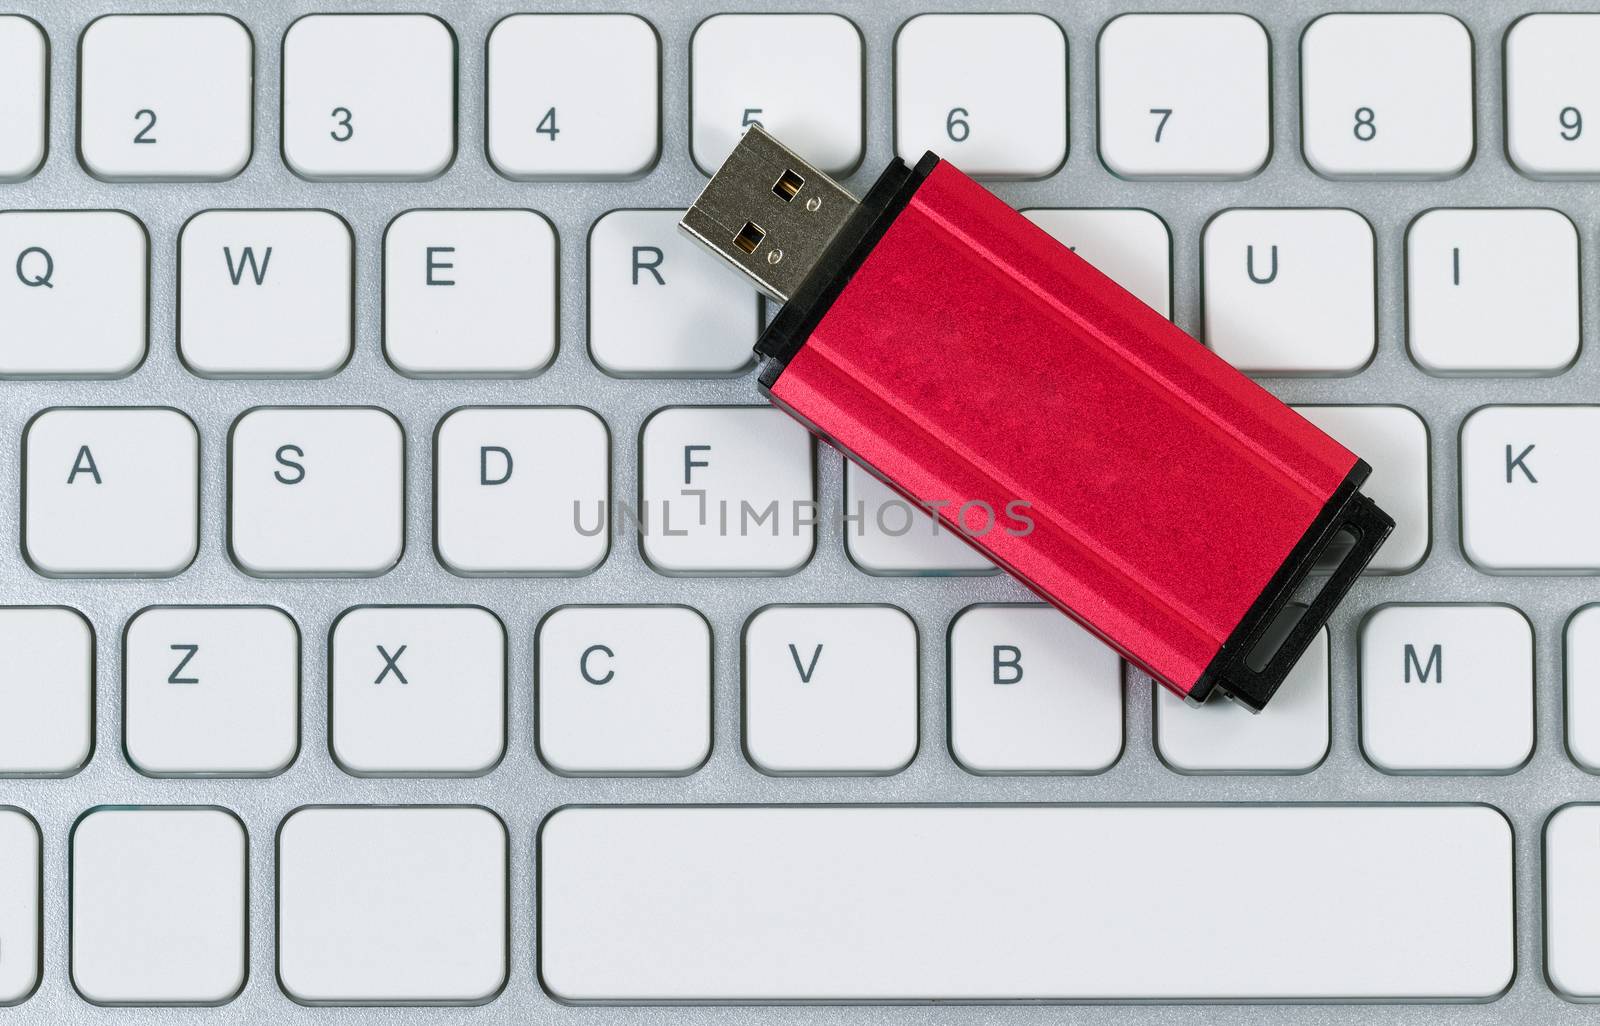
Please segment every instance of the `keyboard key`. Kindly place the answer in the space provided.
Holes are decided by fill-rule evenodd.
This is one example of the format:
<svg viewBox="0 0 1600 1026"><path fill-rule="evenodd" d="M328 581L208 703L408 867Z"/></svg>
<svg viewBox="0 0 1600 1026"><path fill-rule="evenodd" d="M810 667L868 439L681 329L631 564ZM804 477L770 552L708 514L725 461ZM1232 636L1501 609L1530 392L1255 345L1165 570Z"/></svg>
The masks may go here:
<svg viewBox="0 0 1600 1026"><path fill-rule="evenodd" d="M1116 1000L1493 999L1509 986L1515 971L1512 830L1502 813L1484 805L1330 806L852 806L755 807L566 807L546 818L539 836L539 977L557 1000L635 1002ZM1248 867L1248 886L1197 886L1191 857L1207 867Z"/></svg>
<svg viewBox="0 0 1600 1026"><path fill-rule="evenodd" d="M975 773L1100 772L1112 766L1123 748L1123 695L1121 661L1116 652L1054 609L1040 605L982 605L964 610L951 625L949 637L950 750L963 767Z"/></svg>
<svg viewBox="0 0 1600 1026"><path fill-rule="evenodd" d="M1154 688L1154 719L1157 750L1163 762L1178 772L1199 774L1304 773L1316 768L1328 754L1330 731L1328 631L1324 627L1266 706L1259 714L1233 701L1213 700L1194 707L1164 688Z"/></svg>
<svg viewBox="0 0 1600 1026"><path fill-rule="evenodd" d="M1214 351L1242 371L1262 375L1342 375L1356 373L1372 359L1376 344L1374 236L1369 222L1353 211L1342 209L1232 209L1215 216L1206 227L1202 243L1205 341Z"/></svg>
<svg viewBox="0 0 1600 1026"><path fill-rule="evenodd" d="M146 774L267 775L286 769L294 759L299 748L300 636L295 622L280 609L264 606L159 606L143 610L130 620L124 636L124 726L126 754L135 767Z"/></svg>
<svg viewBox="0 0 1600 1026"><path fill-rule="evenodd" d="M666 574L786 574L803 567L813 553L816 516L811 435L796 420L771 407L674 407L658 411L645 422L640 443L642 551L653 567Z"/></svg>
<svg viewBox="0 0 1600 1026"><path fill-rule="evenodd" d="M6 653L6 671L0 674L0 775L53 775L74 773L88 762L93 746L92 726L94 695L94 633L88 622L74 610L58 607L0 607L0 652ZM0 981L5 978L4 948L0 945ZM0 1001L4 1001L4 987L0 984Z"/></svg>
<svg viewBox="0 0 1600 1026"><path fill-rule="evenodd" d="M83 32L79 58L79 149L88 172L105 179L227 179L239 173L249 161L252 152L254 57L251 35L237 19L221 14L140 15L109 15L93 21Z"/></svg>
<svg viewBox="0 0 1600 1026"><path fill-rule="evenodd" d="M607 213L595 223L589 237L588 300L590 353L602 370L617 376L720 375L740 372L752 362L752 347L761 328L761 305L756 293L743 279L720 268L677 228L682 210L620 210Z"/></svg>
<svg viewBox="0 0 1600 1026"><path fill-rule="evenodd" d="M708 174L720 166L748 125L759 124L810 163L831 174L842 175L857 167L863 152L863 43L858 29L844 17L834 14L718 14L702 21L691 39L692 154L697 165Z"/></svg>
<svg viewBox="0 0 1600 1026"><path fill-rule="evenodd" d="M539 754L552 769L563 774L688 774L699 768L710 754L712 738L712 640L709 626L700 614L684 606L564 606L547 615L538 627L537 712Z"/></svg>
<svg viewBox="0 0 1600 1026"><path fill-rule="evenodd" d="M25 1000L38 986L42 972L41 867L41 839L38 824L26 813L16 808L0 807L0 953L0 1007Z"/></svg>
<svg viewBox="0 0 1600 1026"><path fill-rule="evenodd" d="M188 568L198 549L199 438L194 423L177 410L161 408L55 408L39 414L27 427L25 438L24 548L35 570L49 576L173 576Z"/></svg>
<svg viewBox="0 0 1600 1026"><path fill-rule="evenodd" d="M262 407L243 414L232 426L230 449L230 546L234 559L246 572L258 575L377 575L388 571L400 558L404 545L404 438L399 423L382 409L357 407Z"/></svg>
<svg viewBox="0 0 1600 1026"><path fill-rule="evenodd" d="M385 234L384 289L384 346L390 362L402 373L415 376L528 376L543 370L556 355L556 236L546 218L530 210L413 210L398 216Z"/></svg>
<svg viewBox="0 0 1600 1026"><path fill-rule="evenodd" d="M1471 160L1474 148L1472 40L1464 24L1447 14L1338 14L1321 15L1305 31L1301 40L1302 135L1306 160L1316 172L1330 177L1367 176L1440 178L1460 173Z"/></svg>
<svg viewBox="0 0 1600 1026"><path fill-rule="evenodd" d="M1042 208L1022 211L1026 217L1163 316L1171 317L1171 274L1170 233L1164 221L1146 209L1064 209Z"/></svg>
<svg viewBox="0 0 1600 1026"><path fill-rule="evenodd" d="M321 14L302 17L291 25L283 40L283 148L285 160L295 173L311 179L429 179L443 172L453 160L455 145L456 52L454 36L442 20L424 14Z"/></svg>
<svg viewBox="0 0 1600 1026"><path fill-rule="evenodd" d="M610 545L610 440L606 425L595 413L583 408L482 407L457 410L443 419L435 437L436 546L441 562L457 574L582 574L592 570L605 560Z"/></svg>
<svg viewBox="0 0 1600 1026"><path fill-rule="evenodd" d="M346 771L356 774L425 773L434 774L478 774L493 768L505 752L506 644L504 624L482 607L373 606L353 608L338 619L331 632L330 691L330 734L333 754Z"/></svg>
<svg viewBox="0 0 1600 1026"><path fill-rule="evenodd" d="M288 995L298 1001L362 1004L425 1002L471 1004L491 999L507 978L507 835L503 823L488 809L470 806L441 807L310 807L289 814L278 833L278 978Z"/></svg>
<svg viewBox="0 0 1600 1026"><path fill-rule="evenodd" d="M0 16L0 127L0 181L17 181L31 176L41 166L47 151L47 93L48 51L43 31L31 19L14 15Z"/></svg>
<svg viewBox="0 0 1600 1026"><path fill-rule="evenodd" d="M323 210L210 210L197 215L184 226L179 241L179 350L187 367L205 376L328 376L338 371L350 357L352 345L353 242L349 226L338 216Z"/></svg>
<svg viewBox="0 0 1600 1026"><path fill-rule="evenodd" d="M0 213L0 257L11 271L0 278L0 377L118 377L132 372L144 359L147 342L148 237L141 223L121 211L11 211Z"/></svg>
<svg viewBox="0 0 1600 1026"><path fill-rule="evenodd" d="M853 461L846 461L844 530L850 559L865 572L877 574L933 574L994 572L995 566L960 537L945 521L934 518L921 506L903 498Z"/></svg>
<svg viewBox="0 0 1600 1026"><path fill-rule="evenodd" d="M1416 568L1426 556L1430 545L1429 435L1424 422L1414 411L1402 406L1295 406L1296 411L1366 461L1373 470L1361 490L1397 521L1394 529L1367 567L1368 573L1402 573ZM1321 568L1330 569L1349 551L1347 546L1330 546L1331 556Z"/></svg>
<svg viewBox="0 0 1600 1026"><path fill-rule="evenodd" d="M916 626L904 612L891 606L774 605L759 611L746 622L743 641L743 703L745 751L756 768L770 774L884 774L897 772L910 764L918 748L918 667Z"/></svg>
<svg viewBox="0 0 1600 1026"><path fill-rule="evenodd" d="M1406 254L1408 332L1411 356L1426 370L1438 374L1466 373L1547 374L1561 372L1576 359L1580 342L1578 231L1565 215L1550 209L1479 209L1433 209L1414 220L1407 233Z"/></svg>
<svg viewBox="0 0 1600 1026"><path fill-rule="evenodd" d="M1109 170L1124 177L1240 178L1256 173L1270 154L1269 45L1265 30L1254 18L1240 14L1130 14L1114 18L1100 34L1098 44L1098 106L1100 155Z"/></svg>
<svg viewBox="0 0 1600 1026"><path fill-rule="evenodd" d="M1483 569L1509 572L1600 571L1600 533L1595 532L1592 512L1600 498L1600 406L1487 406L1474 411L1463 422L1460 437L1462 548L1468 559Z"/></svg>
<svg viewBox="0 0 1600 1026"><path fill-rule="evenodd" d="M1361 710L1363 751L1377 767L1389 772L1511 772L1530 757L1533 744L1533 635L1527 619L1510 605L1393 605L1381 607L1366 619L1361 636Z"/></svg>
<svg viewBox="0 0 1600 1026"><path fill-rule="evenodd" d="M900 157L913 165L929 149L945 155L969 175L1032 178L1048 176L1061 166L1067 155L1067 41L1058 23L1040 14L924 14L904 23L895 40L895 146Z"/></svg>
<svg viewBox="0 0 1600 1026"><path fill-rule="evenodd" d="M225 1003L244 987L247 971L246 931L247 845L245 828L235 815L218 807L102 807L89 811L74 827L71 840L71 971L73 984L84 998L102 1004Z"/></svg>
<svg viewBox="0 0 1600 1026"><path fill-rule="evenodd" d="M1505 36L1507 155L1522 172L1538 177L1590 176L1600 173L1600 128L1585 124L1585 115L1600 115L1600 85L1592 74L1592 55L1600 45L1600 14L1530 14L1517 20Z"/></svg>
<svg viewBox="0 0 1600 1026"><path fill-rule="evenodd" d="M487 141L489 157L501 174L518 179L561 178L632 178L646 173L656 161L660 147L660 43L653 28L641 18L627 14L516 14L497 22L488 38Z"/></svg>
<svg viewBox="0 0 1600 1026"><path fill-rule="evenodd" d="M1565 627L1565 689L1567 749L1574 761L1591 772L1600 772L1600 606L1586 605L1572 615Z"/></svg>
<svg viewBox="0 0 1600 1026"><path fill-rule="evenodd" d="M1545 968L1550 985L1561 995L1571 1000L1589 1000L1600 996L1600 920L1590 913L1600 899L1600 860L1596 842L1600 834L1600 807L1593 804L1570 804L1557 809L1546 821L1543 834L1543 883L1545 925Z"/></svg>

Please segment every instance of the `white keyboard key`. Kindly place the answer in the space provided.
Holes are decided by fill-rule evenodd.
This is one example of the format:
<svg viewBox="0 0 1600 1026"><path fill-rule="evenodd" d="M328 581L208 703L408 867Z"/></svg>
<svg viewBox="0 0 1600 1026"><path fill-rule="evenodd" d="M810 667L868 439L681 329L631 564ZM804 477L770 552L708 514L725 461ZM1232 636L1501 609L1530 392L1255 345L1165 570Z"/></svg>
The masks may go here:
<svg viewBox="0 0 1600 1026"><path fill-rule="evenodd" d="M1492 999L1509 987L1515 971L1512 830L1502 813L1484 805L1334 806L855 806L754 807L566 807L547 817L540 832L539 977L558 1000L637 1002L1117 1000ZM1197 885L1189 857L1217 867L1249 867L1249 886Z"/></svg>
<svg viewBox="0 0 1600 1026"><path fill-rule="evenodd" d="M18 809L0 806L0 954L0 1007L22 1001L36 989L42 975L41 860L41 836L36 822L26 813Z"/></svg>
<svg viewBox="0 0 1600 1026"><path fill-rule="evenodd" d="M1116 652L1054 609L1040 605L987 605L971 607L957 616L948 633L951 752L968 771L983 773L1100 772L1112 766L1123 748L1123 695L1121 661Z"/></svg>
<svg viewBox="0 0 1600 1026"><path fill-rule="evenodd" d="M1407 233L1406 254L1408 338L1411 355L1427 371L1442 374L1464 373L1547 374L1562 371L1576 359L1579 347L1579 258L1577 229L1565 215L1550 209L1476 209L1433 209L1414 220Z"/></svg>
<svg viewBox="0 0 1600 1026"><path fill-rule="evenodd" d="M41 413L28 426L25 439L24 547L34 569L51 576L170 576L182 572L193 560L198 548L199 439L194 423L177 410L158 408L55 408Z"/></svg>
<svg viewBox="0 0 1600 1026"><path fill-rule="evenodd" d="M480 407L457 410L443 419L435 437L436 546L441 562L458 574L582 574L594 569L606 558L610 542L609 520L610 440L606 425L594 412L581 408Z"/></svg>
<svg viewBox="0 0 1600 1026"><path fill-rule="evenodd" d="M455 156L456 49L453 34L441 19L422 14L320 14L301 17L291 25L283 40L282 107L284 159L295 173L311 179L428 179L443 172Z"/></svg>
<svg viewBox="0 0 1600 1026"><path fill-rule="evenodd" d="M402 374L415 375L529 376L545 369L556 353L556 237L549 221L531 210L412 210L393 220L385 235L384 284L384 347L389 360Z"/></svg>
<svg viewBox="0 0 1600 1026"><path fill-rule="evenodd" d="M929 149L941 153L969 175L1035 178L1051 175L1067 156L1067 41L1058 23L1040 14L923 14L906 21L895 38L895 136L898 155L912 165Z"/></svg>
<svg viewBox="0 0 1600 1026"><path fill-rule="evenodd" d="M340 217L324 210L211 210L190 218L179 237L179 351L188 368L205 376L325 376L337 372L350 357L352 346L353 241L349 227Z"/></svg>
<svg viewBox="0 0 1600 1026"><path fill-rule="evenodd" d="M1402 573L1419 566L1429 550L1431 513L1429 474L1429 440L1426 426L1415 412L1403 406L1295 406L1296 411L1368 463L1373 470L1361 490L1395 519L1396 526L1367 567L1369 573ZM1329 566L1345 553L1339 550Z"/></svg>
<svg viewBox="0 0 1600 1026"><path fill-rule="evenodd" d="M1474 148L1472 39L1464 25L1451 15L1430 13L1378 14L1326 14L1314 20L1301 37L1302 136L1306 160L1316 172L1328 176L1446 177L1461 172L1471 160Z"/></svg>
<svg viewBox="0 0 1600 1026"><path fill-rule="evenodd" d="M1600 503L1600 406L1487 406L1475 411L1464 420L1460 434L1462 548L1475 565L1491 571L1524 572L1600 571L1600 533L1594 529L1593 511Z"/></svg>
<svg viewBox="0 0 1600 1026"><path fill-rule="evenodd" d="M48 50L43 31L31 19L15 15L2 15L0 19L0 181L17 181L31 176L42 165L47 149L47 98Z"/></svg>
<svg viewBox="0 0 1600 1026"><path fill-rule="evenodd" d="M1139 209L1092 209L1040 208L1022 211L1026 217L1163 316L1171 317L1171 237L1165 222L1151 211Z"/></svg>
<svg viewBox="0 0 1600 1026"><path fill-rule="evenodd" d="M1361 635L1361 710L1363 751L1378 768L1391 772L1511 772L1529 758L1533 744L1533 635L1527 619L1510 605L1388 605L1368 616Z"/></svg>
<svg viewBox="0 0 1600 1026"><path fill-rule="evenodd" d="M1256 714L1237 702L1215 699L1194 707L1163 687L1154 688L1154 717L1157 752L1169 767L1183 773L1304 773L1316 768L1328 754L1330 730L1328 631L1324 628L1299 660L1265 709Z"/></svg>
<svg viewBox="0 0 1600 1026"><path fill-rule="evenodd" d="M387 572L400 558L404 545L404 437L398 422L384 410L360 407L261 407L246 413L234 422L230 445L230 546L235 561L248 573L259 575L375 575Z"/></svg>
<svg viewBox="0 0 1600 1026"><path fill-rule="evenodd" d="M1584 117L1600 115L1600 84L1592 73L1592 55L1600 45L1600 14L1537 14L1523 16L1512 25L1505 38L1505 72L1507 152L1517 168L1535 177L1574 177L1600 174L1600 123L1587 124Z"/></svg>
<svg viewBox="0 0 1600 1026"><path fill-rule="evenodd" d="M284 819L278 838L278 978L289 996L301 1002L375 1003L428 1002L466 1004L487 1001L501 989L507 977L507 833L497 815L478 806L444 807L316 807L300 809Z"/></svg>
<svg viewBox="0 0 1600 1026"><path fill-rule="evenodd" d="M774 605L758 611L745 625L743 641L743 702L745 751L758 769L771 774L889 774L909 765L918 748L918 666L916 626L904 612L891 606Z"/></svg>
<svg viewBox="0 0 1600 1026"><path fill-rule="evenodd" d="M300 636L295 622L281 610L265 606L154 606L132 617L124 635L124 739L128 760L146 774L265 775L281 772L293 761L299 748Z"/></svg>
<svg viewBox="0 0 1600 1026"><path fill-rule="evenodd" d="M71 970L73 983L82 996L97 1003L218 1004L232 999L243 988L247 972L246 916L247 844L245 827L232 813L216 807L102 807L89 811L73 828L71 843Z"/></svg>
<svg viewBox="0 0 1600 1026"><path fill-rule="evenodd" d="M337 620L330 635L330 730L332 752L343 768L354 774L420 773L437 774L474 774L491 770L505 752L506 642L504 625L489 611L476 606L376 606L351 609Z"/></svg>
<svg viewBox="0 0 1600 1026"><path fill-rule="evenodd" d="M853 461L846 461L844 530L849 557L864 571L876 574L937 574L986 573L995 571L994 565L960 537L956 530L928 513L925 508L903 498Z"/></svg>
<svg viewBox="0 0 1600 1026"><path fill-rule="evenodd" d="M1570 804L1557 809L1546 821L1543 833L1543 870L1545 969L1550 984L1562 997L1583 1002L1600 997L1600 920L1592 912L1600 898L1600 806L1592 804Z"/></svg>
<svg viewBox="0 0 1600 1026"><path fill-rule="evenodd" d="M1269 44L1264 28L1253 18L1240 14L1127 14L1107 23L1098 40L1098 106L1100 155L1109 170L1124 177L1240 178L1259 172L1270 154Z"/></svg>
<svg viewBox="0 0 1600 1026"><path fill-rule="evenodd" d="M700 614L684 606L562 606L539 623L537 646L537 723L540 758L562 774L690 774L710 755L712 719L712 640L709 626Z"/></svg>
<svg viewBox="0 0 1600 1026"><path fill-rule="evenodd" d="M805 428L787 414L769 407L673 407L658 411L645 422L640 441L643 553L656 570L670 574L786 574L801 568L812 556L817 515L814 487L812 438Z"/></svg>
<svg viewBox="0 0 1600 1026"><path fill-rule="evenodd" d="M592 358L606 372L617 376L731 374L742 370L752 362L752 348L762 325L759 296L743 279L706 260L704 252L677 228L682 210L620 210L607 213L595 223L589 237L589 341Z"/></svg>
<svg viewBox="0 0 1600 1026"><path fill-rule="evenodd" d="M759 124L820 170L840 176L860 163L863 150L863 45L860 33L850 21L836 14L718 14L703 20L694 32L691 43L692 156L697 165L709 175L719 168L749 124Z"/></svg>
<svg viewBox="0 0 1600 1026"><path fill-rule="evenodd" d="M141 223L121 211L10 211L0 213L0 259L9 270L0 279L0 377L115 377L130 373L144 360L148 329L148 237Z"/></svg>
<svg viewBox="0 0 1600 1026"><path fill-rule="evenodd" d="M254 56L251 34L237 19L221 14L111 15L96 19L83 31L79 56L79 152L89 173L108 179L229 179L248 164L252 152Z"/></svg>
<svg viewBox="0 0 1600 1026"><path fill-rule="evenodd" d="M94 696L94 633L88 622L74 610L58 607L0 607L0 652L5 653L6 668L0 672L0 775L57 775L75 772L89 760L93 745L92 727ZM0 947L0 981L5 977L4 949ZM6 1000L0 985L0 1002Z"/></svg>
<svg viewBox="0 0 1600 1026"><path fill-rule="evenodd" d="M660 43L652 26L631 14L516 14L496 23L488 38L487 143L489 157L501 174L518 179L563 178L629 178L644 174L656 161L660 147Z"/></svg>
<svg viewBox="0 0 1600 1026"><path fill-rule="evenodd" d="M1600 606L1588 605L1577 611L1567 622L1565 633L1565 668L1566 738L1568 751L1576 762L1591 772L1600 772Z"/></svg>
<svg viewBox="0 0 1600 1026"><path fill-rule="evenodd" d="M1374 236L1370 224L1356 212L1344 209L1231 209L1218 215L1207 224L1202 242L1205 343L1241 371L1263 375L1339 375L1356 373L1372 359L1376 344Z"/></svg>

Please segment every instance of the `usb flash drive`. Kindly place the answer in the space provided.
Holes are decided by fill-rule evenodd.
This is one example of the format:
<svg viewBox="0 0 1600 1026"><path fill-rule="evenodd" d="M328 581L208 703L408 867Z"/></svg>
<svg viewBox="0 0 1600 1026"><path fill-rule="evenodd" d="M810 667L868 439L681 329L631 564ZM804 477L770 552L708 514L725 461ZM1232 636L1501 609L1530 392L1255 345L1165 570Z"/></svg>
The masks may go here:
<svg viewBox="0 0 1600 1026"><path fill-rule="evenodd" d="M770 399L911 501L938 515L946 527L1176 693L1198 702L1219 689L1253 710L1262 709L1392 528L1393 520L1357 490L1370 472L1364 462L931 151L912 168L895 159L861 202L757 127L752 126L685 216L680 226L784 304L756 345L760 384ZM995 529L994 519L1007 510L1026 510L1030 532ZM1273 623L1302 589L1308 606L1287 632ZM1323 553L1343 555L1315 589L1307 580Z"/></svg>

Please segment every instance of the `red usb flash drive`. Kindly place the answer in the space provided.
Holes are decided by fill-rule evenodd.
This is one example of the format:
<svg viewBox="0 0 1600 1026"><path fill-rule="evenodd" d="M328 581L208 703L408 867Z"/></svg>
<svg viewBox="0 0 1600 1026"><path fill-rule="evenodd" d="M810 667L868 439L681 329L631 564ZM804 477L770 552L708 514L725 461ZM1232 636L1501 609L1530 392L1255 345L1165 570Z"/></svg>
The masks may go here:
<svg viewBox="0 0 1600 1026"><path fill-rule="evenodd" d="M1393 520L1357 490L1370 471L1364 462L948 163L929 152L912 168L895 159L862 202L753 126L686 215L681 226L785 303L758 342L761 385L771 399L1014 576L1178 694L1202 702L1217 688L1255 710L1263 707L1393 527ZM1276 649L1262 640L1323 555L1341 535L1348 547ZM1022 510L1034 526L1025 533L995 526L1006 510Z"/></svg>

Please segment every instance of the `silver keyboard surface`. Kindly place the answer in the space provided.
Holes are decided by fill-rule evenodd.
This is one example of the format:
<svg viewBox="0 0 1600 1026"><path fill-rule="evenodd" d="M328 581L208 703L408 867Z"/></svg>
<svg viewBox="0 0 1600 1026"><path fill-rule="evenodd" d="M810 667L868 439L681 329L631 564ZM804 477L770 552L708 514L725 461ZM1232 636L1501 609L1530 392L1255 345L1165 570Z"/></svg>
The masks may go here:
<svg viewBox="0 0 1600 1026"><path fill-rule="evenodd" d="M611 436L612 496L637 496L641 425L666 405L745 405L757 399L753 374L718 378L617 378L601 372L587 351L587 238L594 221L613 209L687 207L706 179L689 155L689 39L697 23L730 5L682 0L640 6L661 39L660 162L637 180L518 182L499 175L485 154L485 40L496 21L530 7L494 0L435 0L402 8L441 16L457 37L457 148L453 164L430 182L317 182L295 176L282 159L279 94L282 37L295 18L334 7L299 0L219 0L202 8L237 15L255 40L253 155L240 175L217 183L117 183L91 177L77 158L78 37L102 13L153 13L136 2L24 2L11 9L35 19L50 40L49 155L37 175L0 187L0 210L123 209L140 219L150 236L150 354L134 374L106 381L6 380L0 391L0 605L64 605L80 611L95 629L94 755L69 777L0 779L0 802L29 812L43 835L43 976L35 994L0 1017L18 1023L340 1022L649 1023L1398 1023L1581 1022L1592 1012L1555 994L1545 975L1541 831L1560 805L1600 799L1600 783L1568 754L1563 709L1563 630L1570 615L1598 596L1590 576L1487 575L1464 558L1461 543L1457 440L1465 416L1486 403L1580 404L1600 398L1600 357L1589 343L1600 318L1600 293L1590 273L1600 216L1593 182L1532 180L1506 157L1502 69L1505 32L1528 8L1494 1L1317 3L1082 0L1069 4L871 0L828 6L852 19L865 41L865 159L845 183L859 194L893 154L893 43L899 26L922 11L1045 11L1068 36L1069 158L1044 180L992 183L1014 207L1147 207L1171 230L1173 318L1188 332L1201 332L1201 231L1214 214L1233 207L1350 207L1371 222L1376 242L1378 346L1370 366L1347 377L1268 379L1268 388L1294 404L1404 404L1428 427L1431 548L1413 572L1363 578L1331 623L1331 746L1322 764L1304 775L1189 775L1171 770L1155 751L1150 681L1126 670L1124 748L1112 768L1092 775L976 775L961 768L948 747L946 640L952 618L973 603L1027 601L1025 591L1000 576L868 576L848 559L839 525L824 518L813 558L796 574L773 577L669 577L654 570L631 539L617 539L600 569L579 577L458 577L441 566L433 547L432 437L441 417L463 405L585 405L603 417ZM954 1006L744 1007L578 1007L560 1003L541 987L536 964L535 835L546 814L568 803L1177 802L1485 802L1503 811L1514 827L1517 974L1507 994L1487 1004ZM293 1002L277 982L275 838L283 818L302 805L478 804L497 812L509 832L509 974L503 992L474 1008L316 1007ZM235 812L248 831L248 980L238 997L218 1008L100 1008L79 996L69 972L69 837L78 816L99 805L215 805ZM162 604L272 604L292 615L302 635L299 755L285 773L265 778L155 778L138 773L123 751L122 631L139 609ZM50 579L29 568L20 543L21 438L31 417L50 406L155 406L179 408L199 427L201 476L199 556L171 579ZM465 777L359 777L345 772L329 752L328 633L342 611L364 604L478 604L496 613L508 632L506 756L487 774ZM392 571L370 579L266 579L243 574L229 556L226 466L230 424L253 406L376 405L394 414L406 436L405 553ZM535 752L534 637L539 620L556 606L606 603L690 605L710 622L713 640L713 747L698 771L675 777L572 777L551 772ZM755 769L741 746L740 633L752 612L773 603L883 603L906 610L918 626L920 743L909 767L887 776L772 776ZM354 236L354 356L338 374L315 380L213 380L190 373L175 348L178 232L200 210L256 207L326 208L348 221ZM427 207L534 208L551 221L558 237L558 353L543 374L527 379L417 379L398 374L384 358L381 320L384 229L400 212ZM1536 734L1531 759L1511 773L1398 775L1382 772L1362 753L1357 671L1361 618L1383 603L1510 603L1533 624ZM1413 217L1434 207L1551 206L1574 220L1579 238L1583 348L1570 370L1544 377L1448 378L1427 375L1406 354L1404 234ZM1473 34L1475 153L1465 173L1440 181L1328 180L1310 169L1301 149L1298 41L1312 17L1333 10L1449 10ZM1117 178L1097 159L1095 38L1118 12L1247 12L1264 25L1271 43L1272 153L1263 171L1241 181L1133 181ZM833 451L817 451L817 498L825 511L843 505L843 462ZM618 9L550 0L538 12ZM770 0L760 10L814 12L816 5ZM1545 0L1537 11L1584 10L1568 0ZM338 11L398 10L358 0Z"/></svg>

